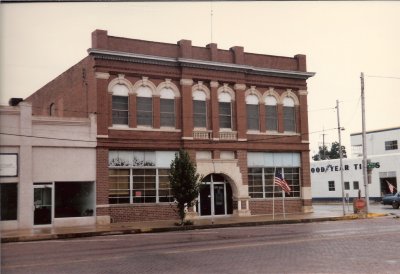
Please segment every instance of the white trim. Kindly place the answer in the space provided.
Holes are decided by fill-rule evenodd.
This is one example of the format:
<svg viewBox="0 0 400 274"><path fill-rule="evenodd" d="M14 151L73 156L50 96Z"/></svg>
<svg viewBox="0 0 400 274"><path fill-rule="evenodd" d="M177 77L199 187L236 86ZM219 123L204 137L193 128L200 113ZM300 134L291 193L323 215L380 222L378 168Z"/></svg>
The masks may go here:
<svg viewBox="0 0 400 274"><path fill-rule="evenodd" d="M181 129L176 129L171 127L171 130L169 130L169 127L163 127L159 129L155 128L153 128L150 126L138 126L137 128L123 127L115 127L115 125L112 126L107 128L110 130L121 130L140 131L152 131L171 132L181 132ZM108 135L107 137L104 138L108 138ZM116 125L119 126L121 125Z"/></svg>
<svg viewBox="0 0 400 274"><path fill-rule="evenodd" d="M110 76L110 74L109 73L101 72L95 72L95 78L97 79L101 79L108 80Z"/></svg>

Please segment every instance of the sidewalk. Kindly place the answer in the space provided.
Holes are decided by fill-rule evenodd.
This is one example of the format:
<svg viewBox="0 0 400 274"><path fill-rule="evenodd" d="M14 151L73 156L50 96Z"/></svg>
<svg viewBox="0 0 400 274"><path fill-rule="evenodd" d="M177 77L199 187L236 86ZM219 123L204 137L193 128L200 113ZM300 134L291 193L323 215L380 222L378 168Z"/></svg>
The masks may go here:
<svg viewBox="0 0 400 274"><path fill-rule="evenodd" d="M358 214L347 214L344 216L340 206L334 205L324 206L314 205L314 213L286 214L285 219L282 214L276 215L274 219L272 215L259 215L244 217L239 217L227 216L202 219L195 219L193 225L181 227L175 225L175 220L122 223L115 223L107 225L76 226L74 227L50 228L41 228L25 230L13 230L1 232L1 243L9 242L30 241L73 238L82 237L112 235L131 234L173 231L229 227L252 226L263 225L300 223L345 220L359 219ZM368 217L374 217L385 216L388 214L382 213L370 213Z"/></svg>

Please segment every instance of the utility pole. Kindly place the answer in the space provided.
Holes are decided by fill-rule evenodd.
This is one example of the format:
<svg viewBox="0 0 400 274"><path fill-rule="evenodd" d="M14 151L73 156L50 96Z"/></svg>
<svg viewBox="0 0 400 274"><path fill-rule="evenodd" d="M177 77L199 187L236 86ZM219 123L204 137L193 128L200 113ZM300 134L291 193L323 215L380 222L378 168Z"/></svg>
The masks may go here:
<svg viewBox="0 0 400 274"><path fill-rule="evenodd" d="M343 165L342 161L343 157L342 147L341 138L341 132L342 128L340 125L339 106L339 101L337 100L336 99L337 118L338 128L339 146L340 165L341 184L342 192L342 201L343 211L343 215L346 215L345 208L345 200L344 189L343 170Z"/></svg>
<svg viewBox="0 0 400 274"><path fill-rule="evenodd" d="M323 135L322 133L323 141L323 148L322 146L323 152L323 156L322 160L325 160L326 158L325 143L325 135L326 135L323 127Z"/></svg>
<svg viewBox="0 0 400 274"><path fill-rule="evenodd" d="M365 106L364 82L364 74L362 71L360 76L361 80L361 89L362 121L362 137L363 157L362 165L363 169L363 177L365 189L366 210L367 215L369 212L369 198L368 185L367 164L367 150L366 137Z"/></svg>

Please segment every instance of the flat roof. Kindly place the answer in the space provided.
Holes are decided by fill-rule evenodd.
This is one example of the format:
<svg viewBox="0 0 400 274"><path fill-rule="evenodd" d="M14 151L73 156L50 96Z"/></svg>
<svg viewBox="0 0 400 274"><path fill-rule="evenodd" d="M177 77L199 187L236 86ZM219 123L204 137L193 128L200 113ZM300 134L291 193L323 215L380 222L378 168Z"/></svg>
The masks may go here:
<svg viewBox="0 0 400 274"><path fill-rule="evenodd" d="M387 131L400 130L400 127L395 127L391 128L381 129L378 130L366 131L366 134L375 133L383 132ZM353 133L349 135L351 136L360 135L363 133L361 132L357 133Z"/></svg>

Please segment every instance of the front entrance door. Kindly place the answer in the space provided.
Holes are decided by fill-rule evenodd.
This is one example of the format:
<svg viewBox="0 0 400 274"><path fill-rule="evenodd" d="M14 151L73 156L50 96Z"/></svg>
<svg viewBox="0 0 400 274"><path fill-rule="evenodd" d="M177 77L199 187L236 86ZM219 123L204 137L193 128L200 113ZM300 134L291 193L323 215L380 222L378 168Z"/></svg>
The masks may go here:
<svg viewBox="0 0 400 274"><path fill-rule="evenodd" d="M48 225L52 223L52 186L50 185L35 185L34 190L34 225Z"/></svg>
<svg viewBox="0 0 400 274"><path fill-rule="evenodd" d="M225 180L223 176L217 174L213 174L208 176L203 180L203 183L200 187L199 202L198 206L200 216L221 215L232 214L232 192L229 183L225 182Z"/></svg>

